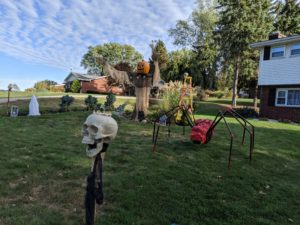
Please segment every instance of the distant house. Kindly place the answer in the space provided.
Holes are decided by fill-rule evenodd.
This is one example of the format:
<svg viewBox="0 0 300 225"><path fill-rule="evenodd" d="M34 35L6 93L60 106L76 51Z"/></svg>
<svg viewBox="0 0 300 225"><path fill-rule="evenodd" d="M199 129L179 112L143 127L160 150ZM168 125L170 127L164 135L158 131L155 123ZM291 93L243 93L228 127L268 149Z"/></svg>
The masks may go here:
<svg viewBox="0 0 300 225"><path fill-rule="evenodd" d="M296 121L300 121L300 35L286 37L277 32L270 34L269 40L251 44L250 47L260 50L259 72L258 83L260 90L260 97L261 101L260 106L260 112L261 116L276 119L286 119Z"/></svg>
<svg viewBox="0 0 300 225"><path fill-rule="evenodd" d="M108 84L108 81L107 76L90 75L73 72L72 72L65 78L64 82L65 86L65 90L66 92L70 91L70 88L74 80L79 80L81 85L81 89L80 92L83 93L107 93L112 92L115 94L121 94L123 93L123 89L117 86L112 86Z"/></svg>

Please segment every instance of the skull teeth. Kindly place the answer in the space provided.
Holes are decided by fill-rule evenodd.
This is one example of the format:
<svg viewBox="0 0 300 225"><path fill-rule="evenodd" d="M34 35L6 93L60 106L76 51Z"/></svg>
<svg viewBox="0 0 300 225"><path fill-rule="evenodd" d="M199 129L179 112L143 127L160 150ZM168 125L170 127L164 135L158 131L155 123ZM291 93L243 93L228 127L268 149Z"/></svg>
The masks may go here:
<svg viewBox="0 0 300 225"><path fill-rule="evenodd" d="M95 144L88 144L89 149L93 149L97 147L97 143L93 143Z"/></svg>

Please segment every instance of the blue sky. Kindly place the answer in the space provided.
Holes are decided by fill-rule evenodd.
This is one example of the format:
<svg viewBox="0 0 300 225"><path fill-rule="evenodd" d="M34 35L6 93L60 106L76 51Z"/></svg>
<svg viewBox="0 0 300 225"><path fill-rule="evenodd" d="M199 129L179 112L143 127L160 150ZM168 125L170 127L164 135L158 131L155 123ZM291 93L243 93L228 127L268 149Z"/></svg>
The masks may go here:
<svg viewBox="0 0 300 225"><path fill-rule="evenodd" d="M0 89L6 89L8 83L15 83L22 89L30 87L37 81L48 79L61 83L72 67L73 71L84 72L80 64L82 56L87 50L87 46L113 42L132 45L148 59L150 54L149 43L153 40L162 39L165 43L168 50L173 50L172 40L168 36L168 29L175 26L177 19L187 19L195 6L195 0L78 0L0 0Z"/></svg>

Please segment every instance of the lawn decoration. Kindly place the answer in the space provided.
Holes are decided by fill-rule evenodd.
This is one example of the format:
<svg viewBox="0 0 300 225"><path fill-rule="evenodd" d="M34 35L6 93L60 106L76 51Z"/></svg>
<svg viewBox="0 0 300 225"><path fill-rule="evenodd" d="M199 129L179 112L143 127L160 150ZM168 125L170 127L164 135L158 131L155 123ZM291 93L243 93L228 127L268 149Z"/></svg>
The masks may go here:
<svg viewBox="0 0 300 225"><path fill-rule="evenodd" d="M83 137L82 142L83 144L87 144L86 151L87 156L91 158L92 160L91 172L87 178L87 183L85 199L86 219L86 225L94 225L95 206L95 202L99 205L103 203L102 163L104 159L105 153L108 147L110 142L116 137L118 129L118 125L116 121L111 117L104 114L100 114L94 113L89 115L83 125L82 132Z"/></svg>
<svg viewBox="0 0 300 225"><path fill-rule="evenodd" d="M12 107L11 105L10 117L17 117L19 112L19 110L18 106L13 105Z"/></svg>
<svg viewBox="0 0 300 225"><path fill-rule="evenodd" d="M151 88L158 88L158 89L162 88L160 74L158 58L159 54L155 51L155 46L152 44L151 46L153 55L154 65L155 69L153 74L150 73L150 64L144 60L138 63L136 73L129 73L124 71L120 71L109 65L107 61L101 56L97 58L99 64L102 65L104 70L111 80L113 80L115 84L120 85L124 87L129 87L134 86L135 88L136 101L135 114L135 120L143 120L147 112L149 105L149 99Z"/></svg>
<svg viewBox="0 0 300 225"><path fill-rule="evenodd" d="M28 116L40 116L39 108L39 104L36 97L35 96L34 94L31 98L29 105L29 112Z"/></svg>
<svg viewBox="0 0 300 225"><path fill-rule="evenodd" d="M252 154L254 146L254 126L247 120L239 114L234 110L229 108L223 111L219 111L214 120L205 119L201 119L195 120L193 112L192 89L191 85L192 83L192 78L188 76L185 76L183 88L181 90L181 94L179 104L171 110L160 115L154 120L152 140L153 144L153 148L152 151L155 152L158 138L159 131L161 126L168 126L168 137L170 137L170 130L171 122L174 121L176 125L183 126L183 135L184 133L184 126L191 126L191 132L190 136L191 140L195 143L207 144L213 136L216 127L222 119L230 135L230 142L228 164L228 168L230 168L232 159L232 149L234 136L230 127L225 117L229 116L235 118L243 128L242 145L244 143L246 132L249 134L250 141L249 154L249 163L252 159Z"/></svg>

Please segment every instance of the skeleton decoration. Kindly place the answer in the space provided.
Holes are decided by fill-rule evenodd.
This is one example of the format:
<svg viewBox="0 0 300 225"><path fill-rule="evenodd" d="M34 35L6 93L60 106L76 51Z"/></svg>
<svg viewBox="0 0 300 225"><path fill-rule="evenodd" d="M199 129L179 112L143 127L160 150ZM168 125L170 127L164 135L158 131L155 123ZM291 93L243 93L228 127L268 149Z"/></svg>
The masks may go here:
<svg viewBox="0 0 300 225"><path fill-rule="evenodd" d="M88 157L92 158L92 168L91 172L87 178L87 183L85 199L86 219L86 225L94 225L95 205L96 201L98 205L103 203L103 193L102 170L102 163L104 156L109 144L116 136L118 130L118 126L116 121L111 117L104 114L100 114L94 113L89 115L83 125L82 132L83 138L81 143L87 144L86 153Z"/></svg>
<svg viewBox="0 0 300 225"><path fill-rule="evenodd" d="M82 142L83 144L87 144L86 151L87 156L93 158L91 157L95 157L98 153L100 153L103 147L103 143L109 144L109 142L113 140L115 137L117 133L118 127L117 122L111 117L105 114L100 114L94 113L87 117L87 118L83 126L82 133L83 137Z"/></svg>

